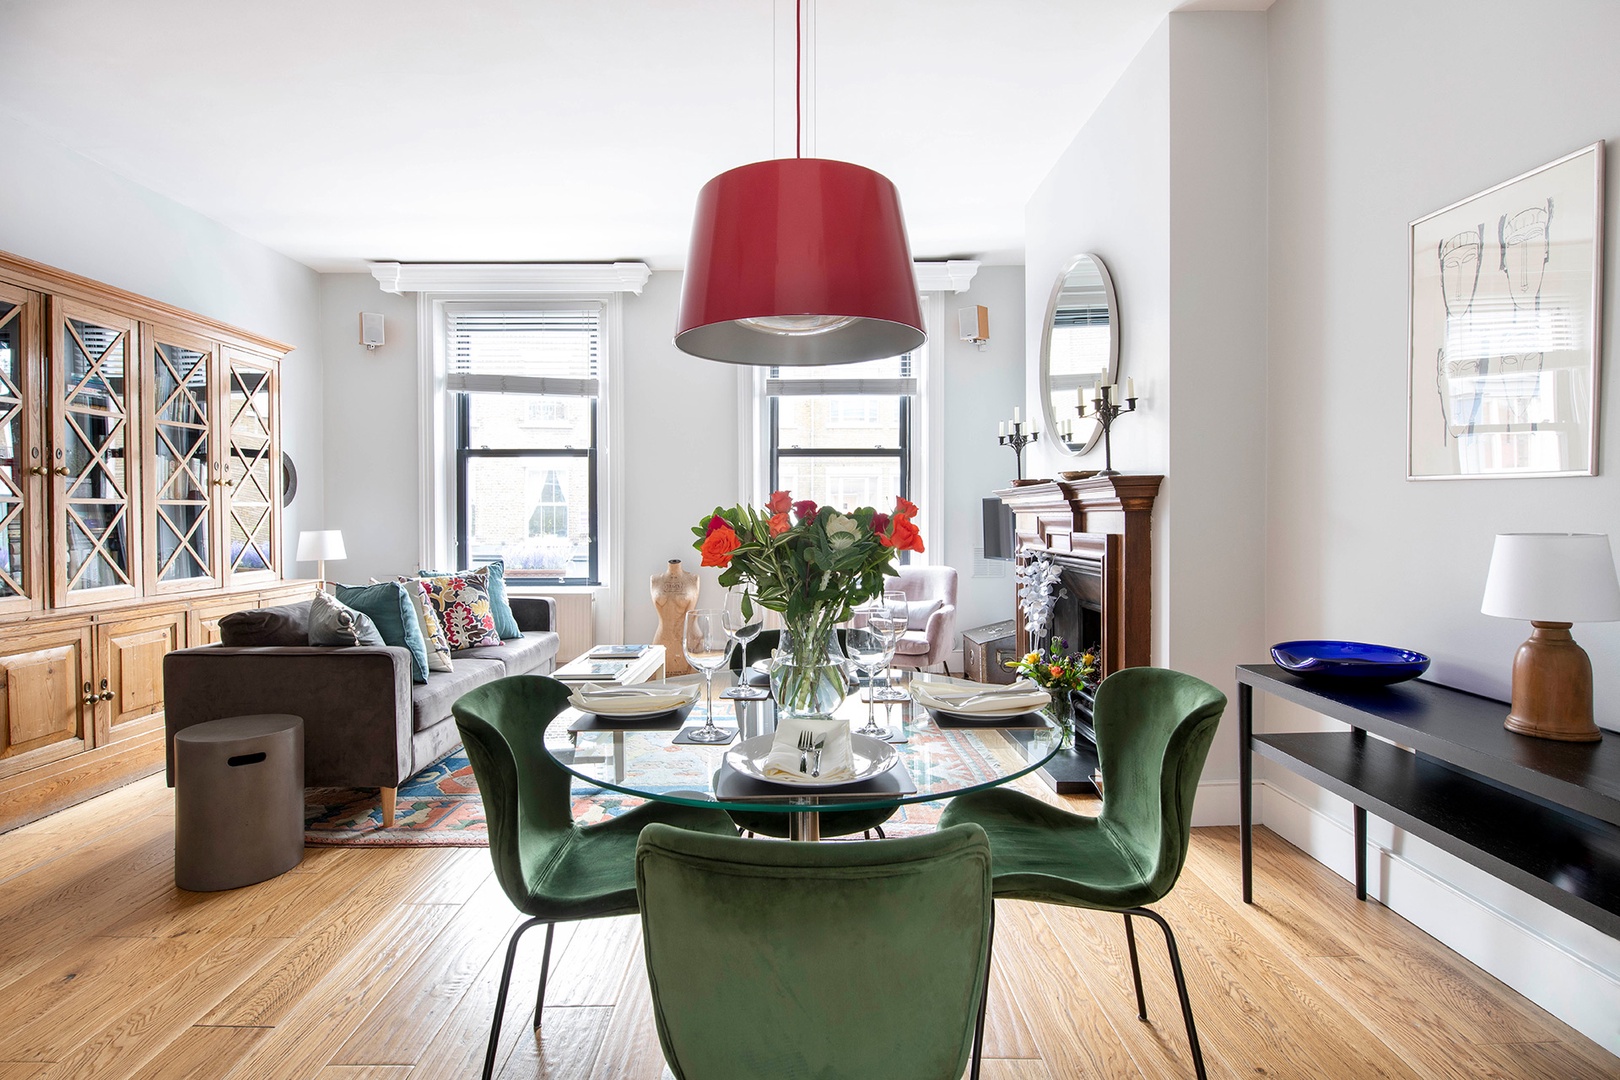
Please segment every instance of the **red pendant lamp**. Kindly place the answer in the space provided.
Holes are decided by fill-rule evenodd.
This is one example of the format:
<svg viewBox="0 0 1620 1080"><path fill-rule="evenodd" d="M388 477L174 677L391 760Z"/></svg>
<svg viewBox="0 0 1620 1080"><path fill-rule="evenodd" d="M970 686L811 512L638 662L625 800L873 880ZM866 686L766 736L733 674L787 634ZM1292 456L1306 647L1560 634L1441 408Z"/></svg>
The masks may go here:
<svg viewBox="0 0 1620 1080"><path fill-rule="evenodd" d="M926 340L909 246L896 187L880 173L851 163L798 156L740 166L714 177L700 191L684 279L675 344L686 353L722 362L757 365L827 365L887 358L911 351ZM796 81L802 94L802 62L796 61ZM802 0L796 14L802 27Z"/></svg>

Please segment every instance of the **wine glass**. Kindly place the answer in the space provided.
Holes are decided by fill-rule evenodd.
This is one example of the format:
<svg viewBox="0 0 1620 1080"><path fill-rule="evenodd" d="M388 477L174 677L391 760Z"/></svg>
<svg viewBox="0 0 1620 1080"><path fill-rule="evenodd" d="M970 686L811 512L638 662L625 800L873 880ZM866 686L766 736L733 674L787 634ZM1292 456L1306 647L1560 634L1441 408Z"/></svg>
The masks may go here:
<svg viewBox="0 0 1620 1080"><path fill-rule="evenodd" d="M906 594L897 590L888 590L883 593L880 608L888 622L887 630L892 635L893 643L890 648L890 658L886 668L892 663L895 648L908 627L907 602ZM899 702L907 699L907 693L893 685L893 672L886 672L885 685L874 689L873 693L877 700L888 702Z"/></svg>
<svg viewBox="0 0 1620 1080"><path fill-rule="evenodd" d="M739 660L738 682L724 691L721 696L730 699L760 700L769 696L769 692L761 687L748 685L747 644L756 638L761 631L763 620L763 610L743 588L733 587L727 591L723 620L723 624L729 639L737 644Z"/></svg>
<svg viewBox="0 0 1620 1080"><path fill-rule="evenodd" d="M867 619L867 625L850 629L846 636L846 650L855 667L871 681L886 664L890 655L886 626L878 625L888 622L881 616L872 612ZM868 719L865 725L854 733L876 738L887 738L888 730L875 722L875 694L868 694Z"/></svg>
<svg viewBox="0 0 1620 1080"><path fill-rule="evenodd" d="M732 641L725 628L723 611L706 609L686 612L683 639L683 653L689 664L704 674L707 699L707 711L705 725L690 732L687 739L695 743L724 743L731 739L733 731L715 726L713 719L713 699L712 684L714 672L726 665Z"/></svg>

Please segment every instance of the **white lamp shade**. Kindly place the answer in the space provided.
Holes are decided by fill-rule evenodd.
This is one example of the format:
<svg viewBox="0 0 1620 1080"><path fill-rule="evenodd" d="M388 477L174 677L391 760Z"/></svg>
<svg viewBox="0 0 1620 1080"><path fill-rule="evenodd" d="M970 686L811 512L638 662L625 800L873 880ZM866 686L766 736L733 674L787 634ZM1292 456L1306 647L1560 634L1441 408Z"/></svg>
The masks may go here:
<svg viewBox="0 0 1620 1080"><path fill-rule="evenodd" d="M297 555L298 561L334 561L346 559L346 554L340 530L322 530L320 531L302 531L299 536Z"/></svg>
<svg viewBox="0 0 1620 1080"><path fill-rule="evenodd" d="M1560 534L1522 533L1496 535L1481 608L1485 615L1543 622L1583 623L1620 620L1620 583L1607 534Z"/></svg>

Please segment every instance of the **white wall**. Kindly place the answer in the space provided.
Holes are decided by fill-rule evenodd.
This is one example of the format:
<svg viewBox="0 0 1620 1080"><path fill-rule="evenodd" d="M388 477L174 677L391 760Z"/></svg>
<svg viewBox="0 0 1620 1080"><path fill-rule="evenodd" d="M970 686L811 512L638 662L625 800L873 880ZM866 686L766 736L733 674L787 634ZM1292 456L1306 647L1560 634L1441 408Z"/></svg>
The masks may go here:
<svg viewBox="0 0 1620 1080"><path fill-rule="evenodd" d="M700 567L690 530L704 511L744 498L739 470L743 408L752 384L750 369L705 361L680 352L672 343L681 279L679 272L655 272L640 295L624 294L620 380L623 432L623 634L626 641L650 641L658 625L647 582L675 557L701 576L700 604L719 601L718 571ZM323 275L320 284L320 339L328 360L325 379L328 511L321 527L342 529L349 558L328 570L335 579L356 581L413 571L418 564L417 298L383 293L370 275ZM1012 462L994 442L995 420L1009 414L1018 392L1023 354L1021 267L982 267L971 290L945 297L946 331L932 335L932 355L944 370L944 537L925 536L931 556L961 570L958 630L1011 616L1011 576L974 577L974 549L980 544L980 497L1006 484ZM954 337L956 308L981 303L991 310L992 340L983 353ZM387 344L370 354L357 343L359 311L384 313ZM595 624L601 641L617 635L610 597L599 593ZM1005 575L1005 564L990 564L989 573Z"/></svg>
<svg viewBox="0 0 1620 1080"><path fill-rule="evenodd" d="M299 469L299 492L285 515L284 534L290 554L299 530L319 521L324 497L320 337L317 324L318 276L313 271L143 187L126 180L11 118L0 115L0 192L0 249L186 309L294 346L283 365L283 444Z"/></svg>
<svg viewBox="0 0 1620 1080"><path fill-rule="evenodd" d="M1414 483L1405 480L1408 222L1600 138L1609 141L1605 307L1616 311L1615 212L1620 185L1614 149L1620 134L1620 73L1611 46L1620 35L1620 8L1575 0L1547 0L1531 9L1512 0L1454 0L1416 4L1392 0L1282 0L1269 11L1270 195L1268 490L1265 635L1270 640L1317 636L1389 642L1430 654L1432 680L1506 698L1512 655L1528 627L1478 613L1493 534L1500 531L1600 531L1620 540L1620 452L1613 434L1620 384L1613 376L1613 334L1605 334L1599 477ZM1372 863L1372 888L1386 903L1616 1052L1620 1052L1620 944L1405 835L1374 825L1373 838L1387 853ZM1266 822L1343 872L1349 870L1348 810L1295 777L1278 776L1263 805ZM1593 659L1599 723L1620 731L1620 624L1594 624L1574 631ZM1290 730L1308 718L1271 703L1266 724Z"/></svg>
<svg viewBox="0 0 1620 1080"><path fill-rule="evenodd" d="M1265 17L1257 13L1196 13L1169 16L1081 130L1028 204L1026 231L1026 409L1039 409L1039 334L1052 284L1070 257L1082 251L1100 255L1114 279L1121 316L1120 380L1134 378L1140 406L1115 422L1113 464L1123 472L1165 474L1154 511L1153 654L1155 664L1176 667L1230 691L1234 666L1263 654L1265 279ZM1230 709L1208 759L1197 807L1198 823L1236 820L1236 720ZM1070 468L1102 468L1102 446L1079 458L1059 454L1042 441L1030 472L1039 477Z"/></svg>

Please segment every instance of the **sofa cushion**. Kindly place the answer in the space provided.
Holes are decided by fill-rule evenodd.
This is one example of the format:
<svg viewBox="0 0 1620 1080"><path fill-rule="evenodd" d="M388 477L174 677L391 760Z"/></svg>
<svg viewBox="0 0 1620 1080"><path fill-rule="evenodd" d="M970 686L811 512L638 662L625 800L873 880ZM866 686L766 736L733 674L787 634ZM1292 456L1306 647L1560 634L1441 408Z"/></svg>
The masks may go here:
<svg viewBox="0 0 1620 1080"><path fill-rule="evenodd" d="M411 693L412 725L414 731L423 731L451 717L451 706L460 696L477 687L504 676L506 672L504 665L498 660L465 658L457 654L453 672L432 672L426 683L412 686Z"/></svg>
<svg viewBox="0 0 1620 1080"><path fill-rule="evenodd" d="M340 601L369 617L387 645L406 648L411 653L413 683L425 683L428 673L426 649L412 603L403 586L396 582L381 582L366 586L335 585L335 593Z"/></svg>
<svg viewBox="0 0 1620 1080"><path fill-rule="evenodd" d="M554 659L558 651L559 639L557 633L542 631L526 633L516 639L503 641L498 646L487 646L457 651L451 654L458 665L464 659L496 659L503 663L507 675L541 673L547 662Z"/></svg>
<svg viewBox="0 0 1620 1080"><path fill-rule="evenodd" d="M930 643L925 631L908 629L897 642L896 651L897 655L923 655L929 653Z"/></svg>
<svg viewBox="0 0 1620 1080"><path fill-rule="evenodd" d="M486 576L490 607L497 635L504 640L516 639L524 632L517 622L508 598L504 574L505 567L503 558L496 558L483 565L473 568L471 573L481 573ZM421 570L418 575L423 578L438 578L462 576L469 572L449 572Z"/></svg>
<svg viewBox="0 0 1620 1080"><path fill-rule="evenodd" d="M311 601L301 603L236 612L224 616L218 623L222 645L233 647L286 646L306 646L309 642L309 617Z"/></svg>
<svg viewBox="0 0 1620 1080"><path fill-rule="evenodd" d="M497 631L489 594L489 576L486 570L478 570L460 574L428 576L423 578L431 601L440 619L452 650L499 644L501 639Z"/></svg>
<svg viewBox="0 0 1620 1080"><path fill-rule="evenodd" d="M905 602L905 606L907 617L907 629L912 630L924 630L933 613L943 607L943 600L937 599Z"/></svg>
<svg viewBox="0 0 1620 1080"><path fill-rule="evenodd" d="M418 578L399 577L395 579L405 591L412 604L425 649L427 671L447 672L453 670L449 643L442 624L428 594L425 582Z"/></svg>
<svg viewBox="0 0 1620 1080"><path fill-rule="evenodd" d="M321 592L312 599L309 617L307 646L381 646L385 644L376 627L366 615Z"/></svg>

